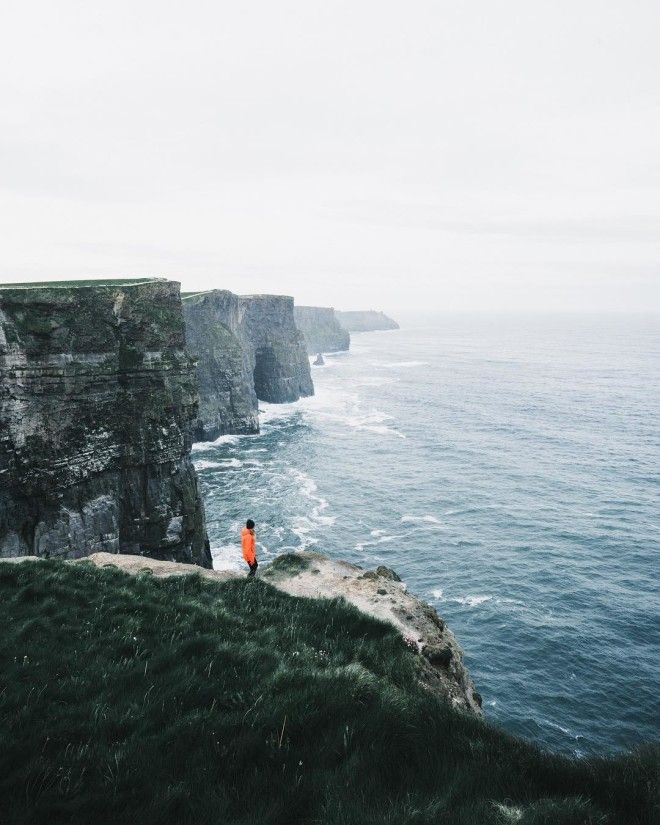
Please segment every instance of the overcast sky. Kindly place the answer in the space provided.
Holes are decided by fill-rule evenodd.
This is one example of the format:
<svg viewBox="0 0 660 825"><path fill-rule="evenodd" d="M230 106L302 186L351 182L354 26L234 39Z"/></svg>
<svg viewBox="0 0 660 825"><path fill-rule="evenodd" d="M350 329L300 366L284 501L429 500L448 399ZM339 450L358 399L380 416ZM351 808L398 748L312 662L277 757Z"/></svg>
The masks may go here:
<svg viewBox="0 0 660 825"><path fill-rule="evenodd" d="M643 310L660 306L660 1L652 0L212 0L3 1L0 7L0 281L71 277L161 275L180 280L185 288L224 287L235 291L292 293L298 302L350 308L377 307L395 314L421 304L425 310Z"/></svg>

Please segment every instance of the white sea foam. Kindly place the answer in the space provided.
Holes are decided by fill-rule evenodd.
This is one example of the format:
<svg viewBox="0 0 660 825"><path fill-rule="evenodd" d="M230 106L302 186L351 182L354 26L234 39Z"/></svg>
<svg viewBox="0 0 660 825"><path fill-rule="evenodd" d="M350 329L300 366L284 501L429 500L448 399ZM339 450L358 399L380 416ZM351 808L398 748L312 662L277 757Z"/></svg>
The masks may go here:
<svg viewBox="0 0 660 825"><path fill-rule="evenodd" d="M234 523L232 532L236 533L237 538L236 542L211 547L211 552L214 570L229 570L241 572L247 572L247 567L242 557L240 541L240 524ZM264 543L257 540L256 545L257 557L260 563L271 560L275 555ZM286 552L286 548L282 548L278 552Z"/></svg>
<svg viewBox="0 0 660 825"><path fill-rule="evenodd" d="M438 529L443 529L445 524L436 517L429 514L420 516L409 514L400 518L401 523L419 523L421 522L432 526Z"/></svg>
<svg viewBox="0 0 660 825"><path fill-rule="evenodd" d="M219 462L204 459L200 459L193 462L194 466L197 471L202 471L208 469L213 469L218 468L222 466Z"/></svg>
<svg viewBox="0 0 660 825"><path fill-rule="evenodd" d="M237 468L242 466L243 462L236 458L226 458L222 459L214 460L199 459L194 462L195 469L198 471L209 469L216 469Z"/></svg>
<svg viewBox="0 0 660 825"><path fill-rule="evenodd" d="M395 428L386 423L394 420L392 416L374 408L368 410L364 410L360 408L359 404L353 404L350 409L347 409L342 417L345 423L353 429L371 432L380 435L392 435L404 439L407 437Z"/></svg>
<svg viewBox="0 0 660 825"><path fill-rule="evenodd" d="M244 571L245 565L241 556L240 546L238 542L237 543L218 546L210 548L213 562L213 568L217 570L229 570Z"/></svg>
<svg viewBox="0 0 660 825"><path fill-rule="evenodd" d="M360 552L367 547L374 547L382 544L392 542L403 537L399 535L394 535L382 534L375 537L373 541L368 541L357 543L354 548ZM375 533L383 533L383 531L372 531L371 536Z"/></svg>
<svg viewBox="0 0 660 825"><path fill-rule="evenodd" d="M478 513L485 510L496 509L502 509L503 505L495 503L496 504L478 505L462 508L451 509L444 512L444 515L461 515L474 513Z"/></svg>
<svg viewBox="0 0 660 825"><path fill-rule="evenodd" d="M322 421L349 427L353 429L372 432L378 435L393 436L406 439L406 436L388 423L395 420L392 416L380 410L370 406L366 407L359 394L341 389L325 387L318 387L315 395L301 400L294 405L290 405L294 410L304 413Z"/></svg>
<svg viewBox="0 0 660 825"><path fill-rule="evenodd" d="M318 488L316 482L307 474L296 468L288 468L288 474L298 485L299 493L311 503L311 508L308 513L295 517L292 521L291 529L299 538L303 549L309 545L313 540L312 536L319 528L333 525L336 520L335 516L325 514L324 512L329 506L329 502L318 494Z"/></svg>
<svg viewBox="0 0 660 825"><path fill-rule="evenodd" d="M469 595L464 597L458 597L450 599L450 601L470 607L475 607L492 600L492 596L484 595Z"/></svg>
<svg viewBox="0 0 660 825"><path fill-rule="evenodd" d="M574 735L570 730L562 726L547 719L542 719L542 722L552 728L572 737L576 739L580 737Z"/></svg>
<svg viewBox="0 0 660 825"><path fill-rule="evenodd" d="M233 467L235 468L243 466L243 462L237 458L232 457L230 458L220 459L218 463L224 467Z"/></svg>
<svg viewBox="0 0 660 825"><path fill-rule="evenodd" d="M398 540L398 539L403 538L399 535L384 535L379 537L375 540L374 544L380 544L387 543Z"/></svg>
<svg viewBox="0 0 660 825"><path fill-rule="evenodd" d="M197 442L193 443L191 450L195 452L203 451L215 446L226 445L224 444L234 445L238 444L241 439L250 438L254 438L254 435L242 434L228 434L219 436L214 442Z"/></svg>
<svg viewBox="0 0 660 825"><path fill-rule="evenodd" d="M301 407L299 402L295 402L282 404L275 404L263 402L259 402L259 416L261 429L266 428L272 423L276 421L288 418L301 412Z"/></svg>
<svg viewBox="0 0 660 825"><path fill-rule="evenodd" d="M432 596L436 599L441 600L443 597L443 592L444 592L442 588L437 588L433 590L432 591Z"/></svg>

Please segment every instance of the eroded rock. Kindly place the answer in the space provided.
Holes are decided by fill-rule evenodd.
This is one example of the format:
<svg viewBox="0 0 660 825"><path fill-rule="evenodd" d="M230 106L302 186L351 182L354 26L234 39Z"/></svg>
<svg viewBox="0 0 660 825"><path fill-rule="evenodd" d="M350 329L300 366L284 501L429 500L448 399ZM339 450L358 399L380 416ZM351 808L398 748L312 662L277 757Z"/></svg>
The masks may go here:
<svg viewBox="0 0 660 825"><path fill-rule="evenodd" d="M185 351L184 325L178 283L156 280L0 286L0 556L78 557L99 551L130 553L211 566L211 559L204 524L204 512L190 453L198 400L192 361Z"/></svg>
<svg viewBox="0 0 660 825"><path fill-rule="evenodd" d="M213 290L202 293L184 295L183 301L188 351L195 357L200 397L199 414L195 427L195 439L202 441L213 440L223 434L251 434L259 431L258 400L274 403L291 402L313 394L314 390L303 338L294 323L292 297L272 295L239 296L225 290Z"/></svg>

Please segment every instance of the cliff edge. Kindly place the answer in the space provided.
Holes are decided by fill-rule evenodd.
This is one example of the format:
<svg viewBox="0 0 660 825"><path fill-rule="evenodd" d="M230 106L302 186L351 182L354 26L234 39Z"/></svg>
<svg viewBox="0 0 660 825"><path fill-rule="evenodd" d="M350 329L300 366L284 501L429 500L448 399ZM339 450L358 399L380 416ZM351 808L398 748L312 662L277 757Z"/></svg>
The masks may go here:
<svg viewBox="0 0 660 825"><path fill-rule="evenodd" d="M421 684L450 702L453 707L480 715L482 701L463 662L463 653L454 636L432 606L407 592L406 586L394 571L384 566L369 570L345 561L330 559L318 553L307 551L301 551L280 557L263 569L262 578L288 594L295 596L335 598L340 596L363 612L394 625L412 650L420 654L418 678Z"/></svg>
<svg viewBox="0 0 660 825"><path fill-rule="evenodd" d="M277 557L274 561L261 567L258 577L291 596L313 598L343 598L363 613L392 624L402 636L412 651L418 654L418 681L426 688L458 709L481 715L481 699L464 664L462 651L456 639L432 606L411 594L395 572L385 567L368 570L345 561L330 559L316 552L299 551ZM244 575L231 570L204 570L192 565L171 563L135 556L96 553L83 560L101 567L116 567L132 574L148 572L159 578L197 573L205 578L217 581L244 579Z"/></svg>

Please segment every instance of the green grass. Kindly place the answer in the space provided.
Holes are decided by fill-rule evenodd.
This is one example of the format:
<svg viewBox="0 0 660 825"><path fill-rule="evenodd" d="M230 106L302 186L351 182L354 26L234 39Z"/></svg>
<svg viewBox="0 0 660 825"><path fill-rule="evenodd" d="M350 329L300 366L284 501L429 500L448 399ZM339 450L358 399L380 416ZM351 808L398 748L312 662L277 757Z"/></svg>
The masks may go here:
<svg viewBox="0 0 660 825"><path fill-rule="evenodd" d="M296 553L287 553L279 556L267 567L263 574L265 576L269 576L278 573L283 573L290 576L295 575L310 568L311 563L309 559Z"/></svg>
<svg viewBox="0 0 660 825"><path fill-rule="evenodd" d="M119 570L49 561L0 564L0 821L4 823L156 824L171 823L265 825L305 823L360 825L524 823L538 825L653 823L658 775L658 751L650 748L616 758L575 761L545 753L475 718L456 713L416 684L417 659L392 627L360 613L342 600L292 599L262 581L245 579L216 583L194 576L158 580L145 573L133 578Z"/></svg>

